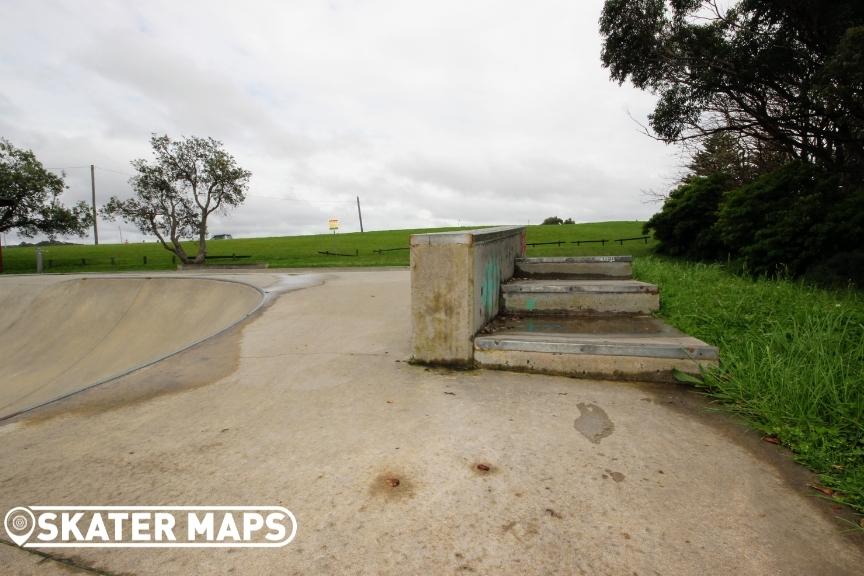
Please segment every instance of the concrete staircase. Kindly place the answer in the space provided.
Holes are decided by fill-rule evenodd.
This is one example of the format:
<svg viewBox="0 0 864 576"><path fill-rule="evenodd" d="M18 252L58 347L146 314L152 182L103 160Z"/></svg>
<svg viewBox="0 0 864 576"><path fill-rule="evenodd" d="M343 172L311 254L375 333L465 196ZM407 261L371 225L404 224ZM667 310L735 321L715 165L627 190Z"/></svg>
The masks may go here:
<svg viewBox="0 0 864 576"><path fill-rule="evenodd" d="M664 381L674 380L674 370L696 375L703 368L717 363L717 349L682 333L650 315L659 308L659 291L656 286L631 279L631 257L625 256L567 258L518 258L514 278L500 286L504 311L474 338L474 359L481 367L602 379Z"/></svg>

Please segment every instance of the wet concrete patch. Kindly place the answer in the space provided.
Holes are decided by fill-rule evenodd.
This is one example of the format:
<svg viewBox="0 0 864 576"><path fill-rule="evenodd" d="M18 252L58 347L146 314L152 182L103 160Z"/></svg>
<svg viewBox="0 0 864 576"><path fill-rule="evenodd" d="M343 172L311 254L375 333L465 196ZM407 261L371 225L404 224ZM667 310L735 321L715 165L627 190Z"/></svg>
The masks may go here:
<svg viewBox="0 0 864 576"><path fill-rule="evenodd" d="M677 330L653 316L634 314L606 315L581 315L577 317L568 316L560 315L531 315L527 316L509 315L499 316L484 328L483 333L506 334L510 332L523 333L584 334L616 334L673 336L682 334Z"/></svg>
<svg viewBox="0 0 864 576"><path fill-rule="evenodd" d="M605 471L604 478L610 478L617 483L623 482L626 477L623 473L606 469Z"/></svg>
<svg viewBox="0 0 864 576"><path fill-rule="evenodd" d="M641 401L661 406L711 427L725 438L748 452L761 461L769 464L784 480L787 485L795 488L799 494L806 496L813 506L833 522L840 522L846 525L854 525L860 517L850 508L838 505L833 500L815 496L808 485L818 481L818 475L794 461L794 456L787 448L762 441L762 433L748 426L744 420L723 407L720 403L701 391L676 383L645 383L628 384L652 396L642 397ZM864 530L842 530L843 537L860 547L864 547ZM706 450L713 447L706 445Z"/></svg>
<svg viewBox="0 0 864 576"><path fill-rule="evenodd" d="M604 410L595 404L591 403L579 403L577 406L580 412L579 417L574 420L574 428L592 443L599 444L602 439L608 437L613 433L615 428L613 423Z"/></svg>
<svg viewBox="0 0 864 576"><path fill-rule="evenodd" d="M223 333L155 364L141 369L117 379L108 381L70 396L34 409L12 418L8 421L21 421L28 425L35 425L57 417L75 414L94 414L110 411L145 402L160 396L179 393L209 385L231 375L238 367L242 332L247 322L243 322Z"/></svg>

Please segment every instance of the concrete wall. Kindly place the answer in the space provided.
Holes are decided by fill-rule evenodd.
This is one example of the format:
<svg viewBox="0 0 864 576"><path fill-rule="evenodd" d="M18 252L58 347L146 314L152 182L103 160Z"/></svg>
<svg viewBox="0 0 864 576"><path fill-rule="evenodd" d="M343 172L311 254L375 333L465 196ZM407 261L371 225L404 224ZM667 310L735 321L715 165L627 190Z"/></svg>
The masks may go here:
<svg viewBox="0 0 864 576"><path fill-rule="evenodd" d="M498 314L500 307L500 284L513 276L515 259L524 255L525 243L525 227L508 226L477 230L411 235L412 337L413 357L416 361L435 364L468 365L473 363L473 336L487 323Z"/></svg>

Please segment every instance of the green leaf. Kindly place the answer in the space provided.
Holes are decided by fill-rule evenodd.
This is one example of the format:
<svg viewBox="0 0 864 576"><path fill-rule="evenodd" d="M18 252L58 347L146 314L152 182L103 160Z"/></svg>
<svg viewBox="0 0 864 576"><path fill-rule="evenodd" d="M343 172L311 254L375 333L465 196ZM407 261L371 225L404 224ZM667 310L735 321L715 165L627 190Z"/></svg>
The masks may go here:
<svg viewBox="0 0 864 576"><path fill-rule="evenodd" d="M674 367L673 372L673 376L678 382L687 383L699 386L705 386L704 381L691 374L686 373Z"/></svg>

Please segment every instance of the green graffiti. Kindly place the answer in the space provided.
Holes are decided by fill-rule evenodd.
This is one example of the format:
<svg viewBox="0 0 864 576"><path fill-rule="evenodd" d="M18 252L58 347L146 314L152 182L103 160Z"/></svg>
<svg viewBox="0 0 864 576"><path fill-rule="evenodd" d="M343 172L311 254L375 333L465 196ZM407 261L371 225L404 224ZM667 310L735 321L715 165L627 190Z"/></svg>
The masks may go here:
<svg viewBox="0 0 864 576"><path fill-rule="evenodd" d="M484 270L483 281L481 287L481 293L483 301L483 306L484 316L490 317L496 313L498 303L500 287L500 267L497 261L488 261Z"/></svg>

